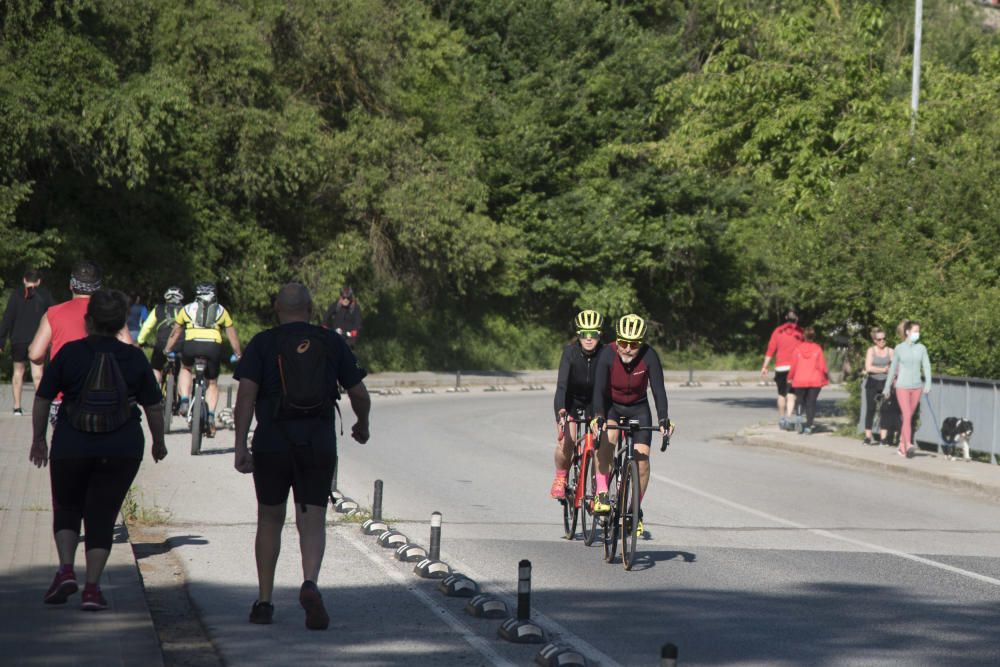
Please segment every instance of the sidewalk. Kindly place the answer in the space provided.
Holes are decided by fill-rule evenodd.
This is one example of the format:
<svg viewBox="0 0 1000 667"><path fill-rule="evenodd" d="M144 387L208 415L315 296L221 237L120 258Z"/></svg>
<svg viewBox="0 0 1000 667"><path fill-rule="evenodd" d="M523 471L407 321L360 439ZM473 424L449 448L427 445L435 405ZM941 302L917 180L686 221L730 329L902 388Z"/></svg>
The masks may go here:
<svg viewBox="0 0 1000 667"><path fill-rule="evenodd" d="M806 435L780 430L775 424L746 428L739 432L733 442L738 445L770 448L798 453L870 470L880 471L981 494L1000 501L1000 467L981 462L948 461L945 456L932 451L921 450L913 459L906 459L898 455L895 447L869 446L863 445L860 440L823 432Z"/></svg>
<svg viewBox="0 0 1000 667"><path fill-rule="evenodd" d="M15 417L5 412L0 415L0 620L0 663L7 665L67 665L82 666L135 665L154 666L164 664L132 550L120 526L101 585L110 607L106 611L90 613L79 610L80 593L72 595L66 605L50 606L43 604L42 597L50 584L58 564L52 533L52 518L48 469L36 469L28 459L31 437L31 417ZM76 571L81 578L84 571L82 544L77 554Z"/></svg>

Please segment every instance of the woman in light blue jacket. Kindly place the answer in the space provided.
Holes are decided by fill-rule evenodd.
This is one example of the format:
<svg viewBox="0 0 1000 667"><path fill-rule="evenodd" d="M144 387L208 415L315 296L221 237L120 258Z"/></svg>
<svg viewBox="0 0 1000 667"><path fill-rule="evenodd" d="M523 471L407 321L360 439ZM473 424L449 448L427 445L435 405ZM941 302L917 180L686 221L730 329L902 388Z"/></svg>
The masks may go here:
<svg viewBox="0 0 1000 667"><path fill-rule="evenodd" d="M902 416L900 442L898 454L912 459L916 451L912 439L912 417L919 404L921 393L929 393L931 389L931 367L926 347L918 342L920 337L920 323L915 321L907 321L904 325L904 341L895 347L888 373L888 380L883 391L883 396L887 398L894 380L897 400Z"/></svg>

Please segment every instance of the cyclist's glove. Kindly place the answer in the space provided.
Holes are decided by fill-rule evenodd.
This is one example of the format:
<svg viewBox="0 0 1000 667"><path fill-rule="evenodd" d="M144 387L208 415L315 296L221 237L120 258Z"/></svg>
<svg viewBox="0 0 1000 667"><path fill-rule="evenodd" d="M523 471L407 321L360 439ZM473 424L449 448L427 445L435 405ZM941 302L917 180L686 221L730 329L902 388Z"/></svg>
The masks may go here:
<svg viewBox="0 0 1000 667"><path fill-rule="evenodd" d="M166 352L166 357L171 360L175 360L177 358L177 354L175 351L171 351L167 353Z"/></svg>
<svg viewBox="0 0 1000 667"><path fill-rule="evenodd" d="M233 353L230 358L230 363L234 364L238 361L240 357L237 354Z"/></svg>
<svg viewBox="0 0 1000 667"><path fill-rule="evenodd" d="M596 417L591 421L591 426L599 432L603 431L606 421L604 417Z"/></svg>
<svg viewBox="0 0 1000 667"><path fill-rule="evenodd" d="M667 418L660 418L658 424L661 429L669 430L673 423Z"/></svg>

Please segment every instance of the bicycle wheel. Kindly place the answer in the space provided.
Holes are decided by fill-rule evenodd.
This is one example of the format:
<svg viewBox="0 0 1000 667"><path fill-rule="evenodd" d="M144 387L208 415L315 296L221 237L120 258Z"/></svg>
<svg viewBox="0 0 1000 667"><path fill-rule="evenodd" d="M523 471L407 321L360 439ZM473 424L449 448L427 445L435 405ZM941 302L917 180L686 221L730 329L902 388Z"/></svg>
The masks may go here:
<svg viewBox="0 0 1000 667"><path fill-rule="evenodd" d="M608 497L611 508L610 512L605 517L603 537L604 543L604 557L606 562L612 562L616 556L620 526L620 522L619 518L621 509L618 500L618 494L619 480L618 471L613 469L609 481Z"/></svg>
<svg viewBox="0 0 1000 667"><path fill-rule="evenodd" d="M597 538L598 519L593 513L593 500L596 495L596 465L595 454L592 450L585 454L583 492L581 501L580 516L585 546L591 546Z"/></svg>
<svg viewBox="0 0 1000 667"><path fill-rule="evenodd" d="M164 401L164 435L170 434L172 420L176 389L174 373L166 371Z"/></svg>
<svg viewBox="0 0 1000 667"><path fill-rule="evenodd" d="M637 540L637 527L639 516L639 477L637 461L632 460L625 469L622 476L620 502L622 549L622 562L626 571L631 569L635 559Z"/></svg>
<svg viewBox="0 0 1000 667"><path fill-rule="evenodd" d="M576 484L574 481L568 481L565 491L565 497L561 503L563 508L564 535L567 540L574 540L579 514L579 509L575 506ZM569 476L574 476L576 471L572 468Z"/></svg>
<svg viewBox="0 0 1000 667"><path fill-rule="evenodd" d="M202 413L205 408L204 401L204 385L197 384L191 400L191 454L196 455L200 454L203 433L202 422L203 420Z"/></svg>

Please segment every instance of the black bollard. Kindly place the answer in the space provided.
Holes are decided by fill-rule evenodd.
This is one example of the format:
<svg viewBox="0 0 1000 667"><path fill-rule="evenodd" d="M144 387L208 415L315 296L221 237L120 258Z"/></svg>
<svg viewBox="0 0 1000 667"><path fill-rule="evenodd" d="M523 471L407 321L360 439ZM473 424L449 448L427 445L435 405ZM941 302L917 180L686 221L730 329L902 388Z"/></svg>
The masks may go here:
<svg viewBox="0 0 1000 667"><path fill-rule="evenodd" d="M530 600L531 578L531 563L527 559L519 561L518 599L517 614L518 620L525 621L530 619Z"/></svg>
<svg viewBox="0 0 1000 667"><path fill-rule="evenodd" d="M440 512L434 512L431 516L430 545L429 558L436 561L440 559L441 525L442 521L442 516Z"/></svg>
<svg viewBox="0 0 1000 667"><path fill-rule="evenodd" d="M678 661L678 647L672 643L667 643L661 647L661 667L677 667Z"/></svg>
<svg viewBox="0 0 1000 667"><path fill-rule="evenodd" d="M382 518L383 481L379 479L374 481L374 491L372 515L372 520L381 522Z"/></svg>

